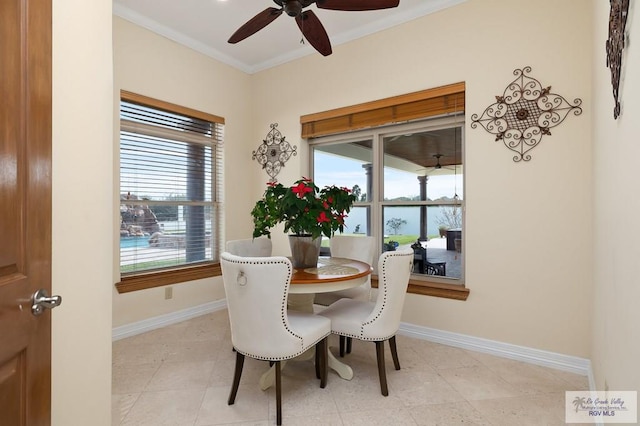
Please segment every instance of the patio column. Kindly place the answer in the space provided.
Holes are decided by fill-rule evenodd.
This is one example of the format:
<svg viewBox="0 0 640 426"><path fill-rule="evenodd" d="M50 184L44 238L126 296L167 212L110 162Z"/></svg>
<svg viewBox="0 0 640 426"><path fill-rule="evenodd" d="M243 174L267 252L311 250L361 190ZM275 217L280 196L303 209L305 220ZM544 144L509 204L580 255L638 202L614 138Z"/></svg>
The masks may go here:
<svg viewBox="0 0 640 426"><path fill-rule="evenodd" d="M366 185L366 201L372 201L373 182L372 181L372 163L362 164L362 168L365 169L366 179L367 184Z"/></svg>
<svg viewBox="0 0 640 426"><path fill-rule="evenodd" d="M201 205L185 205L186 215L186 262L190 263L204 260L206 256L205 233L206 228L205 223L205 208ZM188 160L186 176L187 182L187 197L188 201L198 200L205 200L205 167L206 163L205 154L205 147L198 144L191 143L187 145L187 154Z"/></svg>
<svg viewBox="0 0 640 426"><path fill-rule="evenodd" d="M420 232L419 241L428 241L427 232L427 206L421 204L420 209ZM417 178L419 182L420 190L420 201L427 201L427 186L428 176L426 175L424 176L418 176Z"/></svg>

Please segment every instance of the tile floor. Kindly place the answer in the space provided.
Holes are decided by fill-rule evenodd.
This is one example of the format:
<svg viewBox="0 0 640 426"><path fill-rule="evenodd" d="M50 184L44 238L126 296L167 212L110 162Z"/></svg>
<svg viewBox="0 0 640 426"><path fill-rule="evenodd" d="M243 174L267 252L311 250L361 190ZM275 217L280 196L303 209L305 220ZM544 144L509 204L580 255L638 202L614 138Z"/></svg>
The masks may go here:
<svg viewBox="0 0 640 426"><path fill-rule="evenodd" d="M289 425L502 425L564 425L564 390L588 390L588 379L583 376L401 336L397 336L398 350L402 370L395 372L388 348L386 354L389 397L380 395L374 344L353 341L353 352L343 359L353 368L354 378L348 382L330 371L327 388L321 390L311 361L289 362L283 372L283 425ZM226 402L232 381L235 359L231 346L227 311L223 310L115 342L113 352L112 425L189 426L234 425L275 425L275 390L262 391L258 388L258 378L268 367L267 363L246 358L243 374L235 405L228 406ZM337 337L331 336L332 351L337 352Z"/></svg>

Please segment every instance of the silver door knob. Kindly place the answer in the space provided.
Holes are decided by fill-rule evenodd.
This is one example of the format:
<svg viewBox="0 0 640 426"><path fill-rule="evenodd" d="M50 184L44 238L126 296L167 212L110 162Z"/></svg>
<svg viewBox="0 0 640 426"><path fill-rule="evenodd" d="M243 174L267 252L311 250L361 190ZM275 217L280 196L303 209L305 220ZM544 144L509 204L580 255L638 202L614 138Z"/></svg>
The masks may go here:
<svg viewBox="0 0 640 426"><path fill-rule="evenodd" d="M62 303L62 297L57 295L50 297L45 289L39 289L33 294L32 299L32 305L31 310L33 315L37 316L42 314L45 308L52 309L58 306Z"/></svg>

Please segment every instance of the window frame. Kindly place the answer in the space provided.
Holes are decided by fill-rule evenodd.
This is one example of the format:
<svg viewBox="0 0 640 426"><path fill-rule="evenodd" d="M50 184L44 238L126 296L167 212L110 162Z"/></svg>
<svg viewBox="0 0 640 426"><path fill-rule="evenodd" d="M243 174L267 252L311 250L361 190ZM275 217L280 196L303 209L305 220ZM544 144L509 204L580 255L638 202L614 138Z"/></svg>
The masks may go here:
<svg viewBox="0 0 640 426"><path fill-rule="evenodd" d="M371 214L371 230L377 237L381 226L381 218L383 206L394 205L394 202L385 202L381 193L384 167L382 159L383 134L401 133L413 129L426 130L432 128L460 127L462 134L462 156L464 160L464 83L457 84L387 99L321 113L313 114L301 117L303 127L302 136L307 136L310 150L309 161L310 174L314 176L314 147L326 144L338 144L371 138L373 146L374 170L373 191L376 199L365 202L357 202L353 207L369 207ZM376 110L382 105L392 109L406 101L415 102L421 98L430 96L440 99L441 106L449 108L451 103L447 96L456 96L454 107L435 115L427 112L403 124L389 123L383 121L376 123L364 130L357 126L349 126L347 122L353 123L352 116L355 112L362 114ZM463 250L462 264L462 275L459 282L453 283L448 279L444 279L429 275L412 275L408 287L408 293L466 301L470 292L466 286L465 269L465 250ZM465 198L464 196L461 205L463 219L462 240L466 241ZM338 117L351 117L346 121L342 120L341 124L330 129ZM377 252L381 252L381 238L376 238ZM316 124L323 121L327 123L321 132ZM377 287L377 274L372 276L372 286ZM458 104L460 90L462 94L462 105ZM466 176L463 172L463 187L465 187ZM429 202L417 203L428 205ZM378 231L374 232L375 227Z"/></svg>
<svg viewBox="0 0 640 426"><path fill-rule="evenodd" d="M137 272L124 275L120 273L120 252L118 249L118 272L121 280L114 285L119 293L123 293L182 283L221 275L221 268L218 259L221 245L224 240L224 222L222 168L212 171L216 176L217 183L213 191L212 207L217 213L213 220L217 222L218 236L218 243L213 246L218 248L218 253L212 256L214 260L200 262L182 266ZM134 93L121 89L120 96L121 101L136 103L153 108L211 122L215 124L224 126L226 120L222 117ZM214 165L222 166L222 158L213 159ZM120 199L120 177L118 173L118 199ZM222 146L223 137L218 143ZM120 159L120 155L118 155L118 166Z"/></svg>

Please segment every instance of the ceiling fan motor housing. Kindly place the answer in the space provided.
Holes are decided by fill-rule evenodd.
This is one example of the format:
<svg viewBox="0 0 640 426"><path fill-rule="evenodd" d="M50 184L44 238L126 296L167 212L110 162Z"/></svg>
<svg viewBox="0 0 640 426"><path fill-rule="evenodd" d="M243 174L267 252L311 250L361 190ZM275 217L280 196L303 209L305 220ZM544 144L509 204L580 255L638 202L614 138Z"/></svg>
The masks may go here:
<svg viewBox="0 0 640 426"><path fill-rule="evenodd" d="M299 15L302 11L303 6L302 6L300 2L296 0L284 0L283 3L283 8L285 12L288 15L294 17Z"/></svg>

